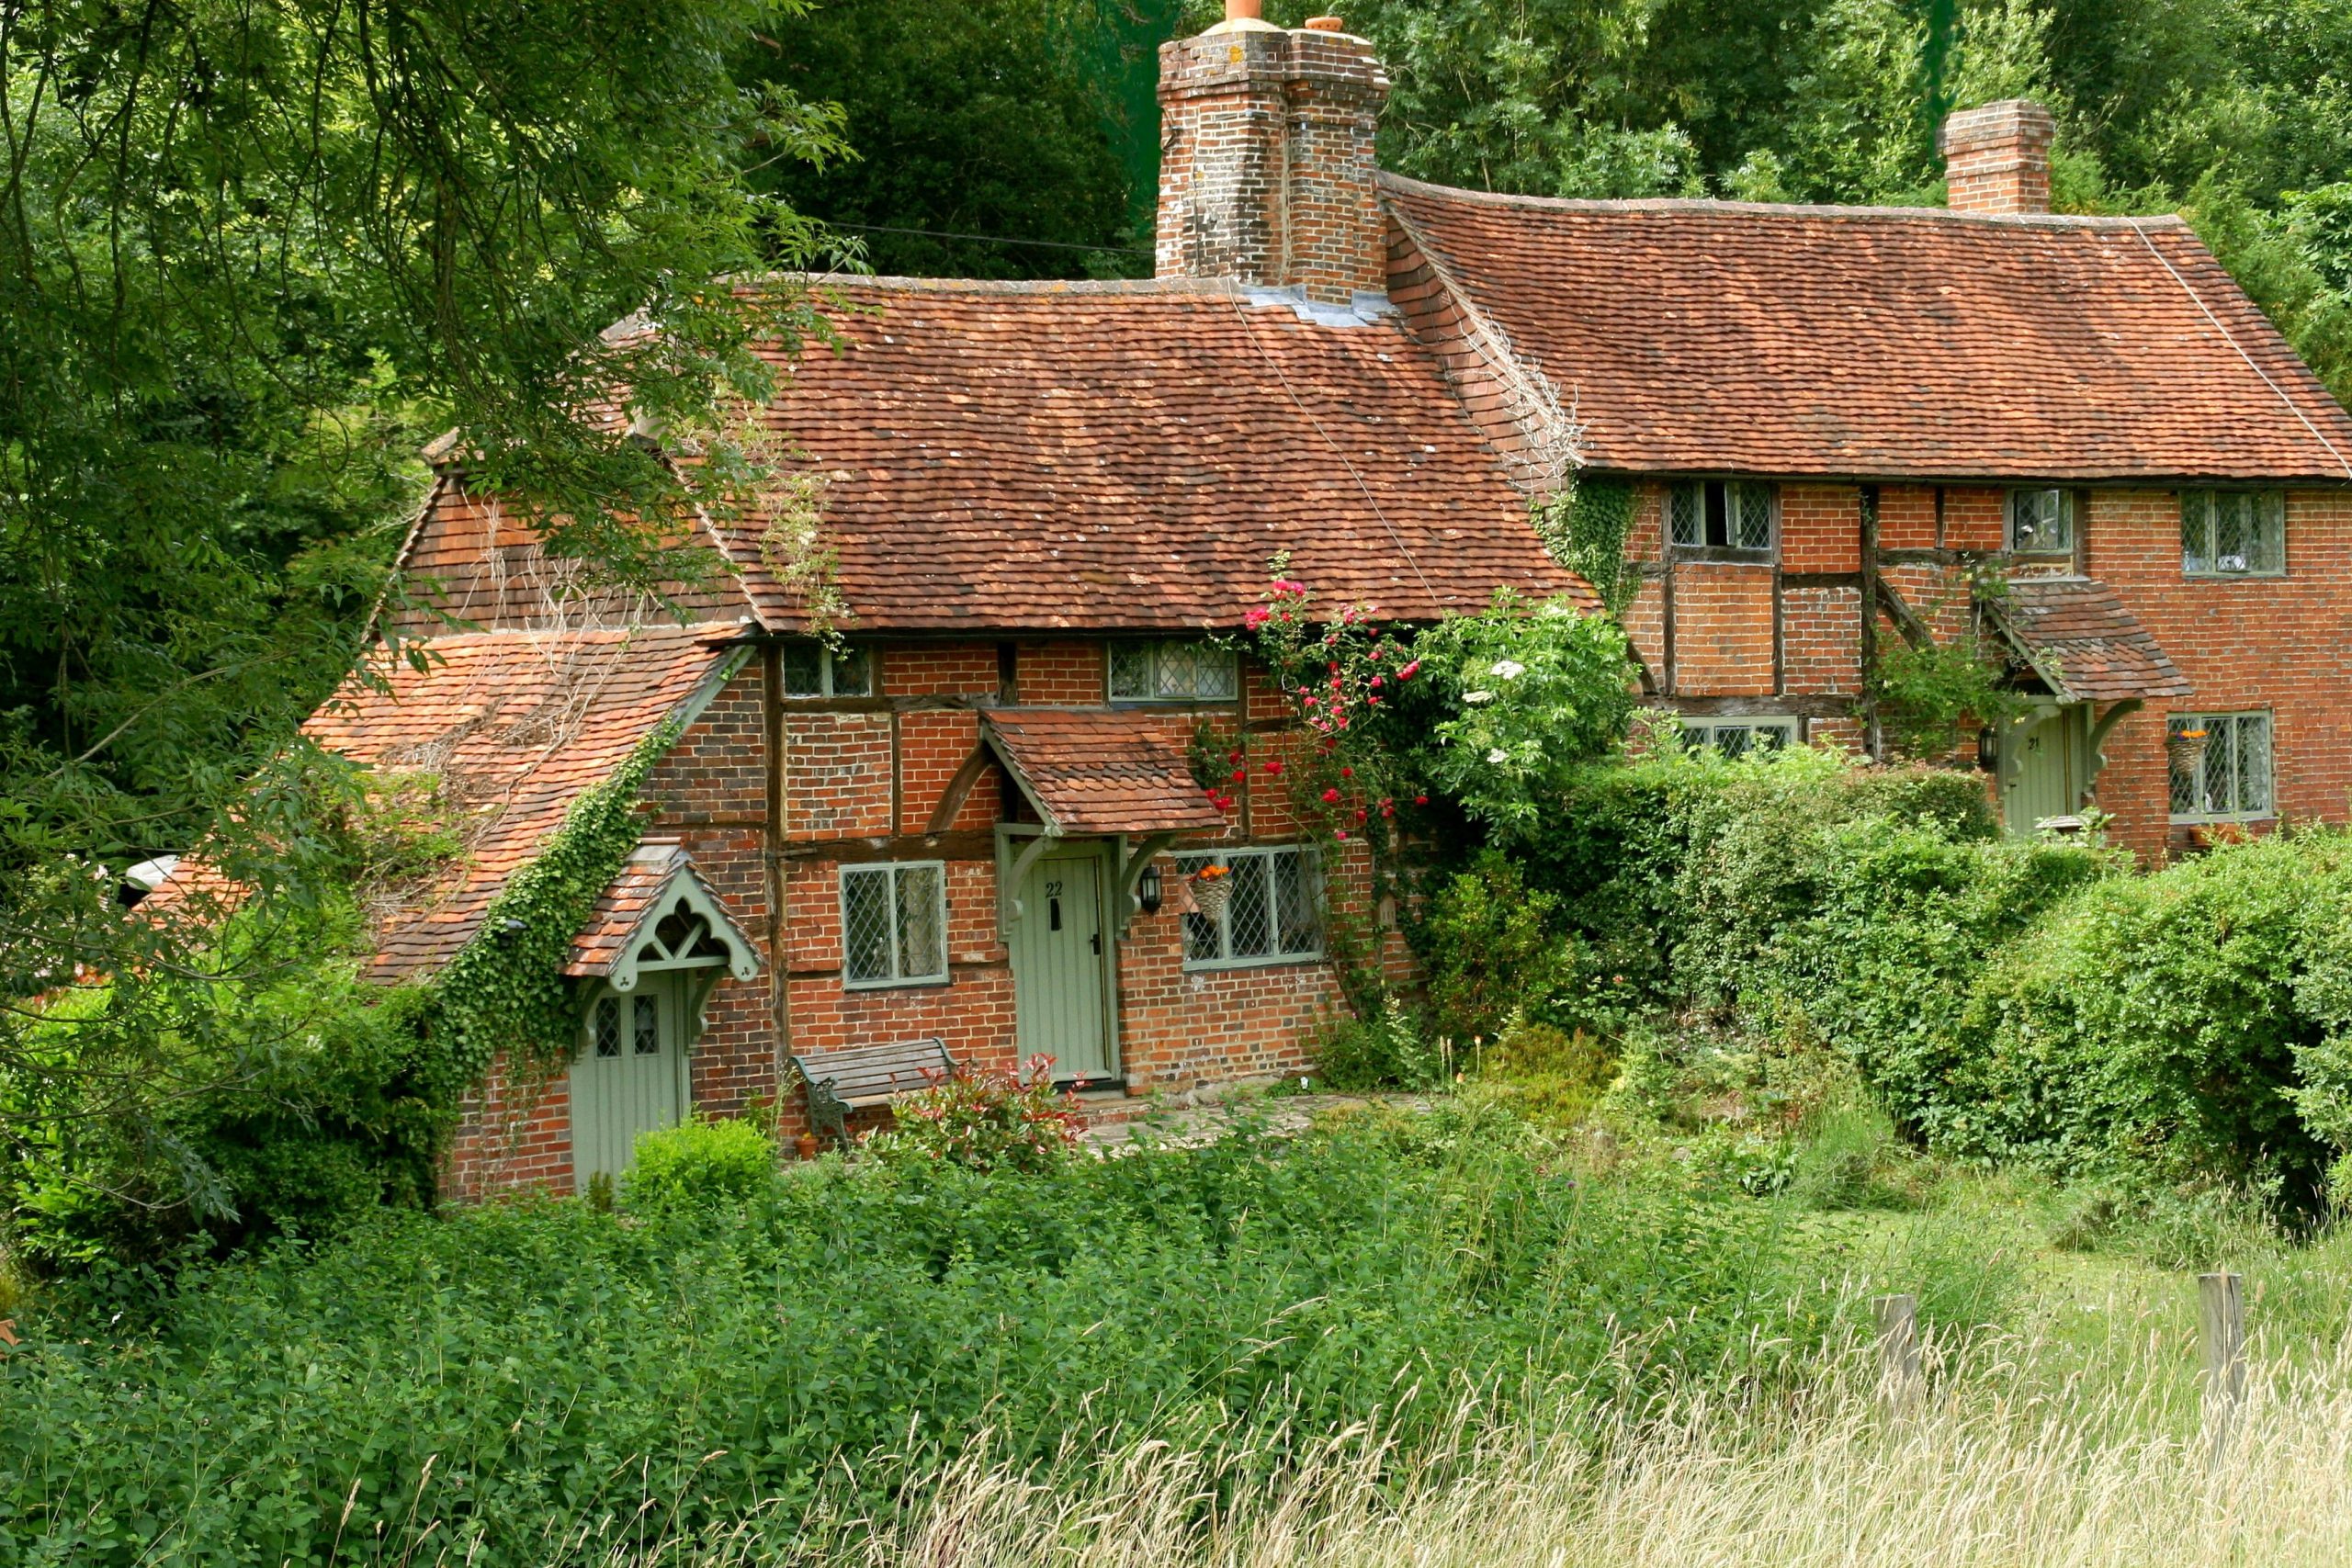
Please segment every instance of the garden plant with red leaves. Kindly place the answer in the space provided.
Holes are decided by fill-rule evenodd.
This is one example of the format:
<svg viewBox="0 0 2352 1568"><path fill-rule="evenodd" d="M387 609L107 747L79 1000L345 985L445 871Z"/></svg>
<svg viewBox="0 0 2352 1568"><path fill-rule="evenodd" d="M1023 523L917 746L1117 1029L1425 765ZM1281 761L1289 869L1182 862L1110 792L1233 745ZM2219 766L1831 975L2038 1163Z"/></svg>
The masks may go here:
<svg viewBox="0 0 2352 1568"><path fill-rule="evenodd" d="M1035 1174L1057 1168L1076 1153L1083 1122L1069 1095L1055 1090L1051 1074L1053 1059L1041 1054L1029 1058L1019 1075L989 1068L960 1067L951 1074L935 1075L931 1087L894 1102L894 1125L867 1135L865 1149L887 1161L953 1164L978 1170L1008 1169Z"/></svg>

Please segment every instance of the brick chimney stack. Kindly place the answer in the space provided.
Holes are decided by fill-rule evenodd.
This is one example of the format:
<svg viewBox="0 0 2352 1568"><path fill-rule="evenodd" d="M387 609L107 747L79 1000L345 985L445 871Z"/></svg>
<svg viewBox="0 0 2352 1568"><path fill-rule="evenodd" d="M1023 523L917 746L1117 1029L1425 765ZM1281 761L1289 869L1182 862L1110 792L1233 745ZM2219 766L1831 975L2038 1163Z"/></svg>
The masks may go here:
<svg viewBox="0 0 2352 1568"><path fill-rule="evenodd" d="M1281 29L1258 18L1259 0L1227 0L1227 19L1196 38L1170 41L1161 47L1159 96L1163 116L1156 266L1159 276L1219 276L1262 287L1303 286L1310 299L1346 303L1357 292L1385 292L1385 235L1374 183L1374 134L1389 84L1368 41L1341 31L1338 17L1317 17L1298 31Z"/></svg>
<svg viewBox="0 0 2352 1568"><path fill-rule="evenodd" d="M2047 108L2032 100L2016 98L1951 114L1943 126L1939 143L1945 157L1950 209L1960 212L2008 215L2047 213L2050 209L2050 149L2054 134L2054 120Z"/></svg>

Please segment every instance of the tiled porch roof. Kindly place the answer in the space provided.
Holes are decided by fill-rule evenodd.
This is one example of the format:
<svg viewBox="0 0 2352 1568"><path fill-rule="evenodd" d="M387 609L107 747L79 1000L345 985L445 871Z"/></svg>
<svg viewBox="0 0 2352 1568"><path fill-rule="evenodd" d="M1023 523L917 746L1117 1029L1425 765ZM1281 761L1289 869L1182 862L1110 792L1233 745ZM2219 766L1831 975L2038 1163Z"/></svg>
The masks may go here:
<svg viewBox="0 0 2352 1568"><path fill-rule="evenodd" d="M1217 832L1226 820L1193 781L1185 755L1163 732L1165 720L1147 712L1070 708L1000 708L982 712L983 731L997 754L1048 825L1069 835Z"/></svg>
<svg viewBox="0 0 2352 1568"><path fill-rule="evenodd" d="M575 941L564 973L576 976L605 976L619 967L650 921L656 921L684 889L697 911L711 914L724 928L714 932L738 966L756 964L756 947L694 866L690 855L679 843L656 841L640 844L606 888Z"/></svg>
<svg viewBox="0 0 2352 1568"><path fill-rule="evenodd" d="M2019 578L2009 582L2006 597L1987 601L1986 613L2022 657L2062 699L2078 703L2188 696L2193 689L2154 637L2107 584L2087 578Z"/></svg>

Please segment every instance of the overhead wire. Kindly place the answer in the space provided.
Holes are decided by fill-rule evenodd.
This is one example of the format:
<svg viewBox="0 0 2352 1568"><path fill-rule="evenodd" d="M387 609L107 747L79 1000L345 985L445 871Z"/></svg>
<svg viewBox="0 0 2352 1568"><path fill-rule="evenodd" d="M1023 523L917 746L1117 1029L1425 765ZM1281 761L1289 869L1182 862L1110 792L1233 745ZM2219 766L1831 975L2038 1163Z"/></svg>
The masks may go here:
<svg viewBox="0 0 2352 1568"><path fill-rule="evenodd" d="M2200 294L2154 245L2136 218L2125 220L2146 248L2249 367L2288 408L2352 479L2352 462L2322 433L2295 400L2258 364L2209 307Z"/></svg>
<svg viewBox="0 0 2352 1568"><path fill-rule="evenodd" d="M1306 403L1302 400L1279 362L1256 333L1237 290L1228 290L1227 297L1246 336L1265 359L1294 404L1326 442L1357 484L1371 509L1418 580L1434 610L1441 607L1440 598L1394 525L1385 516L1371 489L1344 449Z"/></svg>

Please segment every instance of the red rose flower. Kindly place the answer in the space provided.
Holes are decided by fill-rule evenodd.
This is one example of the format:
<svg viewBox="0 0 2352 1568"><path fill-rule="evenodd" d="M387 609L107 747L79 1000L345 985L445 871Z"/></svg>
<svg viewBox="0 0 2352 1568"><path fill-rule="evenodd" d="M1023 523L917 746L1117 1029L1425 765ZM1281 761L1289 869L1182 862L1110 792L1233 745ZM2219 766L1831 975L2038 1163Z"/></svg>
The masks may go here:
<svg viewBox="0 0 2352 1568"><path fill-rule="evenodd" d="M1340 793L1336 787L1326 789L1322 794L1321 799L1327 804L1336 804L1340 798Z"/></svg>

